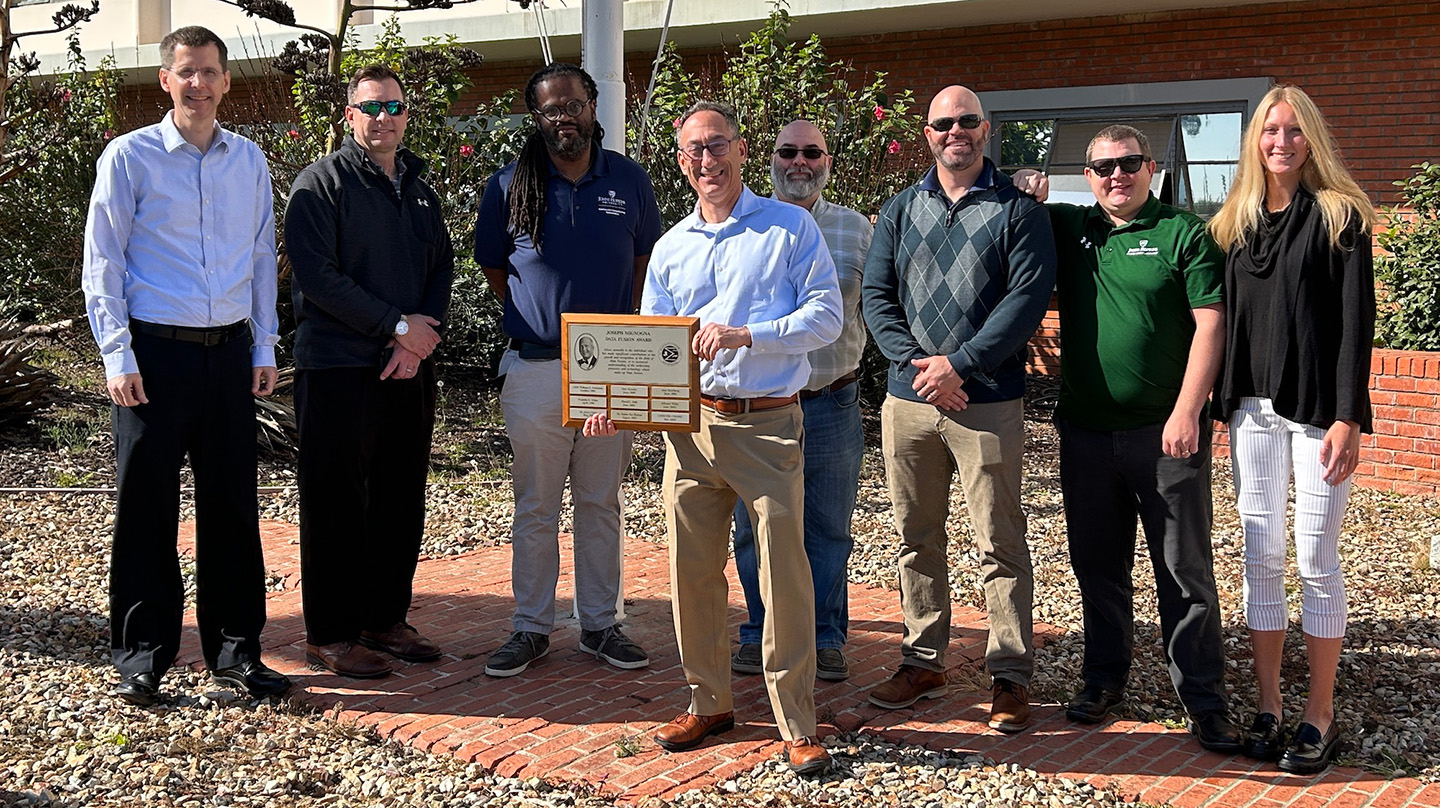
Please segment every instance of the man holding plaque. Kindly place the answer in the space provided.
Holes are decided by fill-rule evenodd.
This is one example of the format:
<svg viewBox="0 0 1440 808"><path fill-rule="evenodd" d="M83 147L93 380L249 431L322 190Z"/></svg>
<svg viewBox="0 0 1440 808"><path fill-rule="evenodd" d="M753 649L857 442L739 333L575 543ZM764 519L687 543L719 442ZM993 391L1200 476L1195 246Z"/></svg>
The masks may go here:
<svg viewBox="0 0 1440 808"><path fill-rule="evenodd" d="M574 507L575 590L581 629L580 648L617 668L634 669L649 666L649 656L623 633L615 613L620 590L621 520L619 488L631 455L631 431L595 440L581 440L580 430L565 426L562 411L561 313L630 314L636 310L651 248L660 234L660 220L650 179L638 163L601 147L603 131L596 119L597 85L587 73L574 65L555 63L533 74L525 88L525 100L536 127L516 160L493 175L480 202L474 257L503 305L503 328L511 342L499 365L505 380L500 400L513 453L512 589L516 603L511 636L487 661L485 673L499 678L518 675L547 653L555 616L555 592L559 574L559 517L567 475ZM593 337L582 336L576 347L581 368L590 370L598 359Z"/></svg>
<svg viewBox="0 0 1440 808"><path fill-rule="evenodd" d="M836 269L843 300L843 328L837 341L809 353L810 378L799 394L804 426L805 490L804 542L815 592L817 678L838 682L848 677L848 666L842 650L848 631L847 567L853 543L850 529L864 449L857 377L866 338L860 308L862 274L873 228L864 214L827 201L821 193L828 183L832 162L823 133L809 121L796 120L780 130L770 164L775 198L807 209L821 230ZM737 573L746 597L748 617L739 630L740 647L732 659L732 670L743 675L762 673L761 637L766 608L760 596L754 533L744 506L735 510L735 553Z"/></svg>
<svg viewBox="0 0 1440 808"><path fill-rule="evenodd" d="M811 377L807 354L834 341L842 331L842 300L831 256L814 218L801 207L755 196L743 183L740 169L748 151L733 110L727 105L701 100L681 115L678 137L680 167L699 197L695 212L670 229L655 246L646 279L642 312L648 315L695 316L701 323L690 347L701 360L701 400L699 432L667 432L664 489L676 635L691 699L687 711L659 729L653 739L668 752L685 751L734 726L727 620L727 563L730 516L738 501L745 506L754 529L759 565L759 593L767 609L762 632L762 665L770 701L794 772L811 775L829 770L830 756L815 737L815 628L812 580L804 546L803 415L796 395ZM615 426L604 412L586 420L585 435L614 435Z"/></svg>

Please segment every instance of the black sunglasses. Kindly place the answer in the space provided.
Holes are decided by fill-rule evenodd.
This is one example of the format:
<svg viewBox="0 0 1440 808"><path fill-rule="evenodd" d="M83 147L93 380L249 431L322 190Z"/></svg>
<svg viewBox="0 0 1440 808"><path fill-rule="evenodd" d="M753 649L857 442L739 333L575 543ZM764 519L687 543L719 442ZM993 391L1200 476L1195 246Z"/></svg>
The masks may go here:
<svg viewBox="0 0 1440 808"><path fill-rule="evenodd" d="M818 160L828 152L816 146L808 146L803 148L799 148L791 146L776 147L775 154L781 158L787 160L794 159L797 154L802 154L807 160Z"/></svg>
<svg viewBox="0 0 1440 808"><path fill-rule="evenodd" d="M348 105L352 108L356 109L370 117L378 117L382 110L392 117L398 116L406 112L408 108L406 102L399 100L380 101L376 99Z"/></svg>
<svg viewBox="0 0 1440 808"><path fill-rule="evenodd" d="M948 132L957 122L961 128L967 130L973 130L979 127L984 121L983 115L968 114L957 117L942 117L929 122L929 127L938 132Z"/></svg>
<svg viewBox="0 0 1440 808"><path fill-rule="evenodd" d="M1109 177L1117 165L1125 174L1134 174L1140 170L1150 158L1141 154L1130 154L1117 158L1107 158L1090 161L1087 166L1092 172L1101 177Z"/></svg>

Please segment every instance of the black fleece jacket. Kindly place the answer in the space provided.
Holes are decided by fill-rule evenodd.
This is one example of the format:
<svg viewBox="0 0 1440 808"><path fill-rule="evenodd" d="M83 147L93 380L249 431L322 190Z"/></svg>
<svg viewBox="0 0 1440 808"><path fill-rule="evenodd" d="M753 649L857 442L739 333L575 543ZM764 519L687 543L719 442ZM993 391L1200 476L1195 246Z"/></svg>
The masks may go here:
<svg viewBox="0 0 1440 808"><path fill-rule="evenodd" d="M353 137L346 137L338 150L303 169L293 185L285 215L285 245L293 271L293 293L297 325L294 361L299 369L380 366L388 359L387 345L401 314L422 313L444 323L454 271L454 257L439 198L423 179L426 163L402 147L396 157L405 164L398 196L392 181L370 161Z"/></svg>

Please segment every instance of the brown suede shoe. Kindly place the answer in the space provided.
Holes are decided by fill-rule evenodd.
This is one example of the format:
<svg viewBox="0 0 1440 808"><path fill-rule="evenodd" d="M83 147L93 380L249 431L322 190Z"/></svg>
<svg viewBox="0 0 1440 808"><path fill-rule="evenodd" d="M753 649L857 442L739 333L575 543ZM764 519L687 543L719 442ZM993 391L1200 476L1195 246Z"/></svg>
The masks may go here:
<svg viewBox="0 0 1440 808"><path fill-rule="evenodd" d="M995 679L992 689L992 706L988 727L1007 733L1017 733L1027 728L1031 720L1031 710L1028 700L1027 687L1005 679Z"/></svg>
<svg viewBox="0 0 1440 808"><path fill-rule="evenodd" d="M306 649L307 662L313 667L330 671L344 677L358 679L382 678L389 675L392 671L391 665L377 654L354 642L344 641L321 646L307 644Z"/></svg>
<svg viewBox="0 0 1440 808"><path fill-rule="evenodd" d="M426 662L438 659L441 655L441 650L436 643L420 635L416 629L402 621L381 632L362 631L358 642L367 648L386 653L407 662Z"/></svg>
<svg viewBox="0 0 1440 808"><path fill-rule="evenodd" d="M822 774L829 771L832 761L829 754L815 737L802 737L785 743L788 767L794 772L803 775Z"/></svg>
<svg viewBox="0 0 1440 808"><path fill-rule="evenodd" d="M868 697L870 702L880 707L888 709L898 709L911 706L920 698L940 698L947 694L948 688L945 673L909 665L902 665L891 678L872 689Z"/></svg>
<svg viewBox="0 0 1440 808"><path fill-rule="evenodd" d="M733 711L709 716L698 716L688 712L680 715L669 723L661 727L653 736L653 740L664 749L671 752L680 752L692 749L700 745L706 737L734 729Z"/></svg>

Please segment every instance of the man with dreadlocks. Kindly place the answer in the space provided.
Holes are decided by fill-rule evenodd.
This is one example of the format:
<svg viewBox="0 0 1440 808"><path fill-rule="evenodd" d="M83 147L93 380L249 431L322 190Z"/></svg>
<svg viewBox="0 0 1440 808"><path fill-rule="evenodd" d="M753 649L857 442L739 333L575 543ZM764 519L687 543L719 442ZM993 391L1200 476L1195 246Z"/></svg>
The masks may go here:
<svg viewBox="0 0 1440 808"><path fill-rule="evenodd" d="M513 455L512 590L516 601L512 637L489 658L484 672L497 678L518 675L547 652L555 617L555 591L559 573L558 530L563 488L569 476L574 508L575 591L581 627L580 649L620 669L648 667L648 655L622 632L615 613L620 590L620 482L630 459L632 434L626 430L600 439L582 440L580 430L563 426L561 407L560 316L561 312L630 313L638 308L646 264L661 227L652 184L643 167L621 155L601 148L603 130L596 120L597 86L592 78L578 66L555 62L530 77L524 99L536 125L517 159L491 177L482 199L477 222L475 258L504 307L503 328L511 342L499 365L505 379L501 402Z"/></svg>

